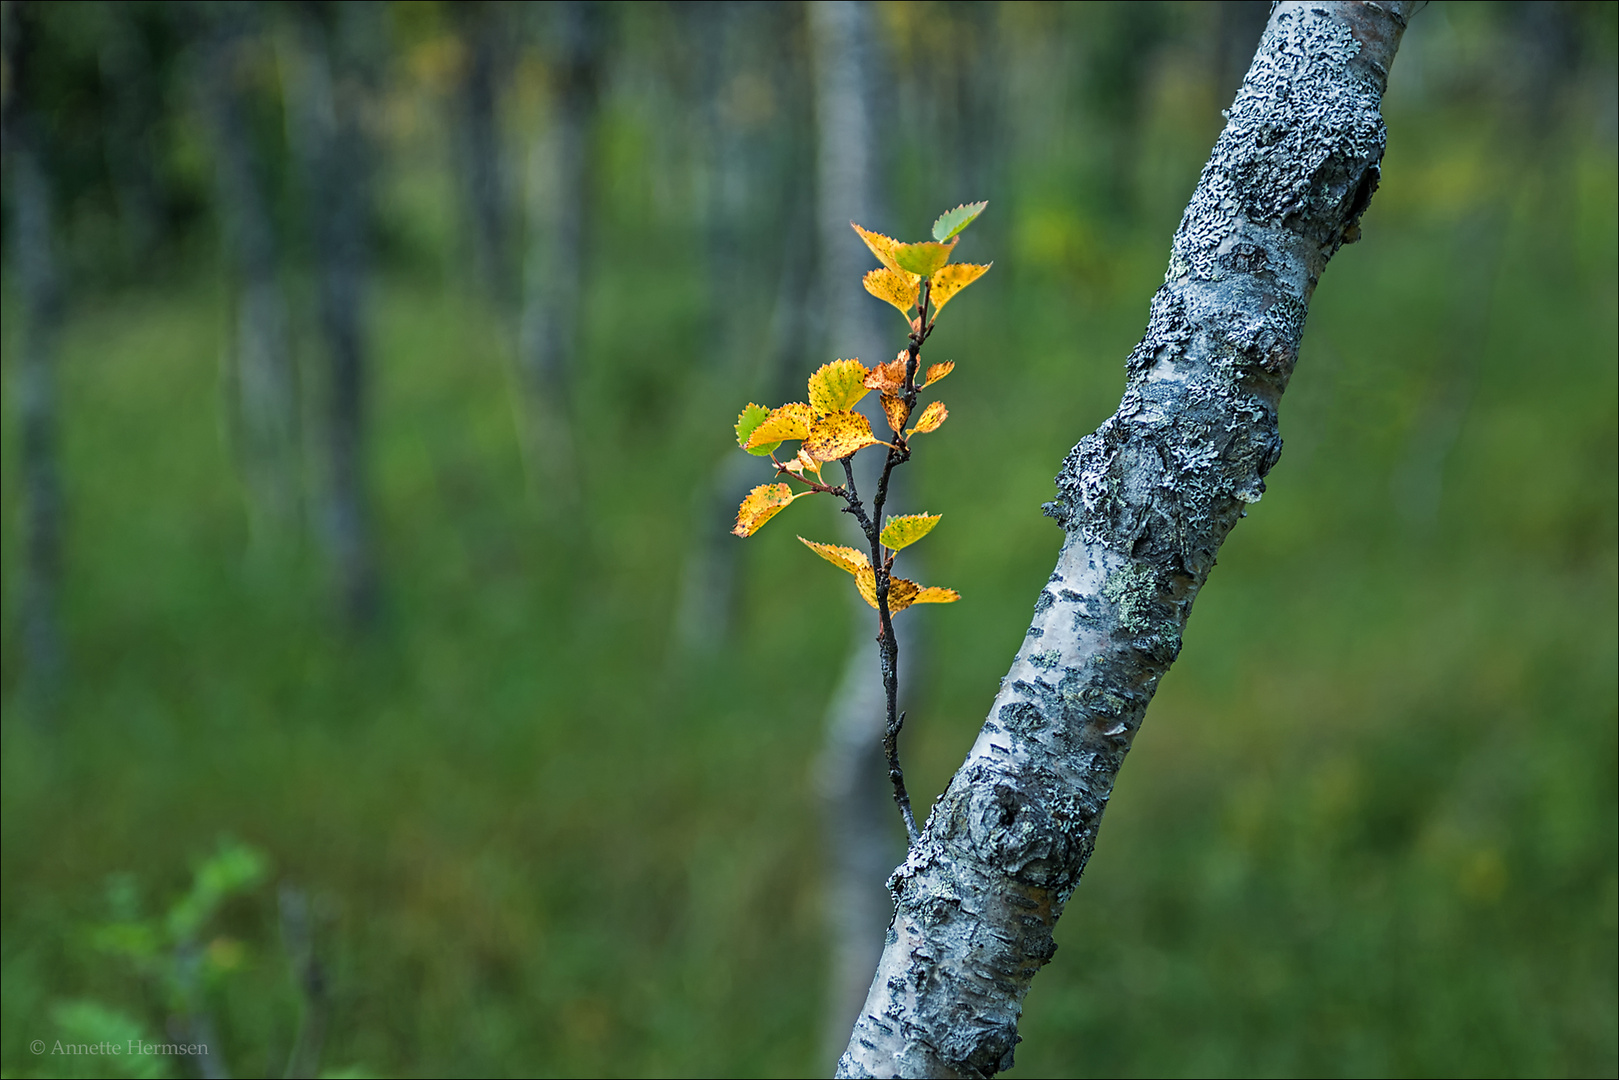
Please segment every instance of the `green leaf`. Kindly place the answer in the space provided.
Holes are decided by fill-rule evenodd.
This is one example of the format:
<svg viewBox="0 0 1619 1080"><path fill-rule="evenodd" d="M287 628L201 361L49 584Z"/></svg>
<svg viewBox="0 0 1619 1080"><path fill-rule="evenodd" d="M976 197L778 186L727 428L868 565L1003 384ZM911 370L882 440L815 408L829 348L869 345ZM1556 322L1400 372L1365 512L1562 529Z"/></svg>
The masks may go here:
<svg viewBox="0 0 1619 1080"><path fill-rule="evenodd" d="M944 242L958 235L980 215L987 206L987 200L974 203L964 204L946 212L939 217L932 226L932 235L936 241Z"/></svg>
<svg viewBox="0 0 1619 1080"><path fill-rule="evenodd" d="M940 519L941 515L916 514L897 516L889 518L880 535L880 542L890 549L899 550L921 539L931 531Z"/></svg>
<svg viewBox="0 0 1619 1080"><path fill-rule="evenodd" d="M735 425L735 431L739 446L751 454L757 456L768 456L779 446L780 442L773 443L757 447L750 447L748 441L751 434L771 412L768 408L750 402L739 415Z"/></svg>
<svg viewBox="0 0 1619 1080"><path fill-rule="evenodd" d="M934 273L947 264L955 241L947 243L922 242L907 244L896 244L892 250L892 257L903 270L925 277Z"/></svg>

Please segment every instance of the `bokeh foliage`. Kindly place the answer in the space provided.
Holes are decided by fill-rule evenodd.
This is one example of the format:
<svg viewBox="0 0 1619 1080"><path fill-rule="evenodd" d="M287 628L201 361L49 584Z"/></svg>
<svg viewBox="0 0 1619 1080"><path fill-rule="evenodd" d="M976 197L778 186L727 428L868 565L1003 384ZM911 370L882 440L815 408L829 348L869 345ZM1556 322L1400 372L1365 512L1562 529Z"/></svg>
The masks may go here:
<svg viewBox="0 0 1619 1080"><path fill-rule="evenodd" d="M573 408L580 506L564 515L526 467L515 425L511 335L467 275L445 102L456 49L444 8L406 5L389 13L373 305L372 460L385 607L371 634L347 635L333 621L317 546L270 570L248 559L247 519L220 402L224 296L203 137L186 86L186 19L157 3L138 7L160 106L150 143L163 239L135 262L99 137L112 101L98 50L111 5L54 6L51 116L71 300L59 358L68 518L63 616L72 674L49 717L28 705L16 627L23 505L11 429L0 448L5 713L0 861L1 1059L9 1076L75 1067L26 1048L61 1035L62 1002L104 1001L161 1033L166 1003L152 981L95 946L112 874L158 911L186 892L195 860L231 834L315 898L334 1005L324 1061L389 1074L794 1075L824 1069L816 1037L824 956L812 762L851 626L848 608L786 530L746 546L733 634L712 654L682 652L670 634L696 490L706 483L754 369L714 355L711 216L693 210L715 179L709 141L682 135L708 93L744 148L804 161L802 26L729 34L725 85L710 87L708 24L682 7L634 4L616 14L592 152L599 171ZM1572 5L1431 5L1415 19L1392 74L1383 190L1321 283L1281 420L1286 449L1265 496L1228 542L1116 789L1097 851L1028 1001L1016 1074L1611 1075L1616 1063L1616 530L1619 342L1614 4ZM933 357L973 359L952 376L952 434L917 465L917 505L946 515L927 573L961 589L962 603L925 610L927 678L905 733L912 794L923 809L962 758L1022 634L1061 537L1038 510L1064 452L1113 409L1174 229L1260 25L1244 5L881 5L892 114L884 121L890 233L919 236L938 206L991 198L962 252L998 265L933 339ZM213 930L242 954L210 992L225 1053L239 1072L280 1070L298 1021L270 888L226 901ZM512 63L506 124L519 149L547 94L543 41ZM13 416L18 302L9 262L2 310L7 417ZM774 286L743 294L742 339L764 350ZM281 109L266 74L260 137L273 146ZM291 259L288 285L307 308L307 271ZM279 213L297 218L297 195L279 183Z"/></svg>

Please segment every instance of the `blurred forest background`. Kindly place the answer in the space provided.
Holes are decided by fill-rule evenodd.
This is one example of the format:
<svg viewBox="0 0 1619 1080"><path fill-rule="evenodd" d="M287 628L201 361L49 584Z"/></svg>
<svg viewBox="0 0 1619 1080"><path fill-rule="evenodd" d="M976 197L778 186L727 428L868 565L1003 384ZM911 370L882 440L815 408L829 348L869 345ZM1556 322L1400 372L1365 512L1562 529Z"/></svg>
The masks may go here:
<svg viewBox="0 0 1619 1080"><path fill-rule="evenodd" d="M857 286L870 261L846 221L917 239L943 208L989 199L961 254L996 267L940 324L932 359L955 358L950 422L912 467L901 508L944 513L924 575L965 600L916 613L906 771L923 811L970 746L1061 541L1039 509L1065 451L1113 410L1175 227L1265 22L1266 3L10 4L4 5L3 572L3 1066L6 1076L178 1073L174 1059L36 1056L30 1040L196 1036L239 1075L798 1075L830 1072L834 835L824 809L849 649L876 662L841 575L804 553L793 533L831 539L840 523L812 499L747 543L727 535L738 495L768 472L735 449L729 426L744 402L793 399L809 370L836 355L891 356L903 326ZM1392 71L1382 191L1316 294L1268 494L1228 542L1114 795L1099 846L1028 1001L1015 1075L1613 1075L1616 1061L1616 458L1619 189L1615 3L1445 4L1416 16Z"/></svg>

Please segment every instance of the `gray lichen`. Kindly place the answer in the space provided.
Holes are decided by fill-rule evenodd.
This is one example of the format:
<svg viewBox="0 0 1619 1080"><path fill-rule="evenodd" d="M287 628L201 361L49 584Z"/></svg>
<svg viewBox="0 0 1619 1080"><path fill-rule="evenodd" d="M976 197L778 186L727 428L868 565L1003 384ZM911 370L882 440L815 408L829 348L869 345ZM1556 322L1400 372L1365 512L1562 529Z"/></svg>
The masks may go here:
<svg viewBox="0 0 1619 1080"><path fill-rule="evenodd" d="M1072 449L1056 479L1057 497L1044 508L1068 533L1055 571L1034 605L1031 627L967 760L935 805L920 838L890 880L897 911L871 993L838 1068L839 1076L987 1076L1011 1066L1022 999L1034 974L1055 952L1051 931L1084 870L1116 775L1160 679L1177 655L1189 611L1230 528L1264 492L1264 479L1281 455L1276 409L1296 360L1309 300L1330 256L1354 236L1375 185L1385 137L1378 103L1410 4L1276 4L1257 55L1174 237L1168 271L1151 307L1146 333L1126 361L1127 385L1117 412Z"/></svg>

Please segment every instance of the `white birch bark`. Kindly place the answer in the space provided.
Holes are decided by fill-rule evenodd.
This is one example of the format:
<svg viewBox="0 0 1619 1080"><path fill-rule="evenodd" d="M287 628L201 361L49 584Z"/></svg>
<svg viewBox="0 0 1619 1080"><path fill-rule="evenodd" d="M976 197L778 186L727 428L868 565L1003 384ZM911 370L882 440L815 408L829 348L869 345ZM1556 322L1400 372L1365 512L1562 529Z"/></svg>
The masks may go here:
<svg viewBox="0 0 1619 1080"><path fill-rule="evenodd" d="M1264 490L1264 477L1280 456L1276 409L1296 359L1309 299L1331 254L1358 235L1358 221L1375 187L1386 134L1378 106L1411 3L1288 3L1275 4L1259 49L1175 236L1165 283L1154 298L1147 333L1127 360L1128 384L1118 411L1072 450L1057 477L1058 497L1046 509L1068 532L1055 571L1035 602L1033 622L975 744L891 883L898 906L869 995L838 1067L838 1077L987 1076L1011 1067L1022 1000L1036 971L1056 952L1051 931L1084 871L1116 775L1161 676L1176 657L1190 608L1227 533Z"/></svg>

